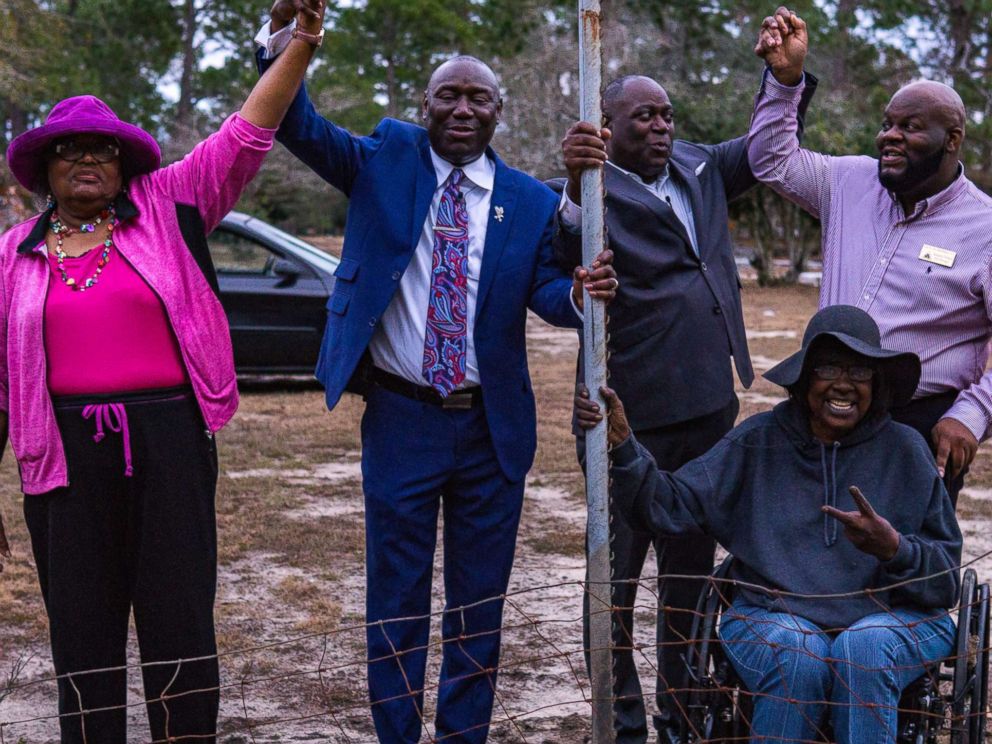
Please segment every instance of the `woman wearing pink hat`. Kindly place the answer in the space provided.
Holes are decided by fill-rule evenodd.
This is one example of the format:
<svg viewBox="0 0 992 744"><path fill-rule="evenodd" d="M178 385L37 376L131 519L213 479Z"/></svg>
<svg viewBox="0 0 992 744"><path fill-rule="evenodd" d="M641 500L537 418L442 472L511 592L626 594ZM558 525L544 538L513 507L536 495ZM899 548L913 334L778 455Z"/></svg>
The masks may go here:
<svg viewBox="0 0 992 744"><path fill-rule="evenodd" d="M131 608L137 629L152 740L215 740L219 681L213 620L216 579L215 491L217 468L214 435L234 414L238 400L229 331L215 288L204 237L234 204L259 167L319 41L324 1L296 0L298 28L295 41L255 87L242 108L180 162L159 170L160 150L151 135L119 119L102 101L87 95L58 102L43 125L14 139L7 152L8 165L20 184L50 199L46 211L0 235L0 447L9 439L20 469L26 518L50 624L52 653L59 684L62 742L117 743L126 741L126 639Z"/></svg>

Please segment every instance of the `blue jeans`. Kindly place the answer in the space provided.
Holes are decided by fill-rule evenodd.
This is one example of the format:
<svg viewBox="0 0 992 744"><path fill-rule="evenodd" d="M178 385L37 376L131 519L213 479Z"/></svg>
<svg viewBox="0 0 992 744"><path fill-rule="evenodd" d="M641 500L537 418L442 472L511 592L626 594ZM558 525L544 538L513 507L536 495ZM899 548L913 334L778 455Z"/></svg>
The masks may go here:
<svg viewBox="0 0 992 744"><path fill-rule="evenodd" d="M864 617L834 637L804 618L743 604L733 606L721 616L720 634L725 652L750 692L754 694L754 712L751 725L754 741L823 741L822 730L828 707L837 744L893 744L897 729L897 709L902 690L925 672L924 667L951 654L956 628L948 614L899 609Z"/></svg>

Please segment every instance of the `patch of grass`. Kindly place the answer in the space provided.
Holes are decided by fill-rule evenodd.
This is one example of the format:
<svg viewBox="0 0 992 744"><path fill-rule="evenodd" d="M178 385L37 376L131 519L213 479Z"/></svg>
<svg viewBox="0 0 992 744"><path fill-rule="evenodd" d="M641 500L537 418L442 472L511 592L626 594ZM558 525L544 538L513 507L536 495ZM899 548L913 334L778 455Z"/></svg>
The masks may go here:
<svg viewBox="0 0 992 744"><path fill-rule="evenodd" d="M340 602L330 598L333 587L297 576L290 576L283 579L275 588L274 598L281 603L297 608L305 617L295 622L293 626L293 630L303 635L334 631L340 624L342 610Z"/></svg>
<svg viewBox="0 0 992 744"><path fill-rule="evenodd" d="M286 565L296 568L308 568L314 565L325 566L337 565L343 557L355 562L364 555L364 526L358 521L347 522L337 517L321 517L309 520L293 519L276 516L267 520L264 529L253 533L248 544L249 549L271 551L274 547Z"/></svg>
<svg viewBox="0 0 992 744"><path fill-rule="evenodd" d="M585 533L577 529L563 529L559 527L540 534L527 536L524 541L527 548L537 553L547 555L551 554L571 556L581 556L584 552Z"/></svg>

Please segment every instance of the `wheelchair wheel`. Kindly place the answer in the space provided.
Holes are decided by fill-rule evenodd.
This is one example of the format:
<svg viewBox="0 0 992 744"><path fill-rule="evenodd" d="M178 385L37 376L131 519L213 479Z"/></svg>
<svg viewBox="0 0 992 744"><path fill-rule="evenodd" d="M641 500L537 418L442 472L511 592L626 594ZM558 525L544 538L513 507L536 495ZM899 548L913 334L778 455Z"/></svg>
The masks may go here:
<svg viewBox="0 0 992 744"><path fill-rule="evenodd" d="M717 632L718 619L725 606L729 585L723 582L729 573L730 563L729 557L713 574L713 578L700 594L692 627L690 643L683 658L687 670L689 691L686 697L686 713L682 720L680 739L685 744L704 742L715 744L726 741L746 741L750 734L747 722L750 718L751 700L742 690L731 664L724 654Z"/></svg>
<svg viewBox="0 0 992 744"><path fill-rule="evenodd" d="M972 649L974 656L974 673L970 680L972 685L971 695L974 702L969 721L969 744L983 744L985 737L988 697L989 661L988 657L990 633L989 620L990 606L989 586L985 584L978 588L976 610L974 614L974 642Z"/></svg>
<svg viewBox="0 0 992 744"><path fill-rule="evenodd" d="M953 685L950 703L951 713L951 744L982 744L985 739L985 726L987 714L989 672L988 665L989 631L989 585L977 586L977 575L973 569L969 569L964 573L959 607L958 626L952 677Z"/></svg>
<svg viewBox="0 0 992 744"><path fill-rule="evenodd" d="M714 713L714 697L716 684L714 679L712 653L718 642L715 631L716 619L721 608L720 597L713 581L706 585L697 602L697 610L693 620L691 636L694 641L688 648L684 658L687 669L690 689L686 702L686 715L682 722L681 738L683 742L708 741L712 739L717 718Z"/></svg>

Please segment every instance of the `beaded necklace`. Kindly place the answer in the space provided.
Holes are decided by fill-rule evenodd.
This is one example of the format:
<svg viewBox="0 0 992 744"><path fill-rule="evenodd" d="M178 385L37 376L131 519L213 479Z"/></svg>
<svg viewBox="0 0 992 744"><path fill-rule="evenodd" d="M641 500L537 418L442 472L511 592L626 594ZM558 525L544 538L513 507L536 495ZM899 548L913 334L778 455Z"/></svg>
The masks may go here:
<svg viewBox="0 0 992 744"><path fill-rule="evenodd" d="M71 290L83 292L97 284L99 277L109 260L113 243L113 232L118 223L114 207L110 206L100 214L94 222L82 224L78 231L68 227L61 220L57 212L53 212L50 221L50 230L56 237L56 246L55 250L57 266L61 279ZM107 227L108 233L107 237L103 242L103 249L95 271L91 276L80 282L69 276L64 267L64 260L68 257L63 248L64 238L77 232L84 233L93 233L97 226L109 218Z"/></svg>

